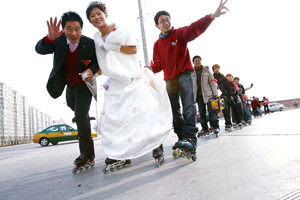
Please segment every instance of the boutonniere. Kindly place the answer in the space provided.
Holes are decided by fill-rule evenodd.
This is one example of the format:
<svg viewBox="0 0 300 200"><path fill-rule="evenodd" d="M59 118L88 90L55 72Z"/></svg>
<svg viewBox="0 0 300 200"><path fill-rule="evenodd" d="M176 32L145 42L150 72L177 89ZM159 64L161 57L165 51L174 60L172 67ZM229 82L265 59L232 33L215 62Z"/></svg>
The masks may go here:
<svg viewBox="0 0 300 200"><path fill-rule="evenodd" d="M90 65L91 60L82 60L83 65L86 67L88 67L89 63Z"/></svg>

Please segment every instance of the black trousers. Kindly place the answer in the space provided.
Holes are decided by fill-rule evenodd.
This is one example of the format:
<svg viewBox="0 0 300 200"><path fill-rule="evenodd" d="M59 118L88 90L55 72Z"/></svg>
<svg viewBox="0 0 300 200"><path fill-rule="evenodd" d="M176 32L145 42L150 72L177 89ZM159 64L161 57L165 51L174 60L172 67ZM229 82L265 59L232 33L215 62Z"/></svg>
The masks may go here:
<svg viewBox="0 0 300 200"><path fill-rule="evenodd" d="M78 131L78 135L79 143L80 154L82 154L92 159L95 155L94 150L94 143L92 138L91 137L91 128L89 116L88 111L89 113L90 106L92 99L92 95L88 88L87 89L86 83L82 85L77 87L73 87L67 86L66 95L66 99L68 107L69 107L73 110L75 114L75 118Z"/></svg>
<svg viewBox="0 0 300 200"><path fill-rule="evenodd" d="M241 123L242 120L241 105L240 103L236 103L235 101L230 100L229 107L231 108L232 114L232 122L234 122L238 124Z"/></svg>
<svg viewBox="0 0 300 200"><path fill-rule="evenodd" d="M216 112L212 111L211 107L203 101L203 97L199 97L198 101L197 99L198 108L200 116L200 120L201 126L203 130L208 130L209 128L207 123L206 112L208 109L209 116L209 120L211 127L215 129L218 128L219 128L219 124L218 115Z"/></svg>
<svg viewBox="0 0 300 200"><path fill-rule="evenodd" d="M228 99L228 97L224 96L221 97L224 98L225 103L225 107L222 111L225 121L225 125L229 125L232 126L231 118L230 113L230 109Z"/></svg>
<svg viewBox="0 0 300 200"><path fill-rule="evenodd" d="M264 112L265 114L270 113L269 106L268 105L264 105Z"/></svg>

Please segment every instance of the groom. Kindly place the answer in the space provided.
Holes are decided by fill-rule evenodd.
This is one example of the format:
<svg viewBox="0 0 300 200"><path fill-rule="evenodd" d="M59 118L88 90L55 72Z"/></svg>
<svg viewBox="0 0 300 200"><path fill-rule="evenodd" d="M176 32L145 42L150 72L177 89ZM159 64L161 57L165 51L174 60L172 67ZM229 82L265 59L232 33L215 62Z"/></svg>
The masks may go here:
<svg viewBox="0 0 300 200"><path fill-rule="evenodd" d="M48 54L54 54L53 67L47 83L47 90L51 97L58 98L63 92L66 85L67 85L66 96L67 105L74 111L76 124L78 129L78 133L80 156L74 160L74 164L77 165L84 164L95 157L93 141L91 137L91 130L89 116L89 111L92 98L92 94L85 83L92 80L93 76L99 69L95 53L95 49L94 40L82 35L82 30L83 22L80 16L76 13L71 11L64 14L57 24L57 18L53 20L47 21L48 29L48 35L40 40L35 47L36 52L43 55ZM62 30L60 30L60 23L62 26Z"/></svg>

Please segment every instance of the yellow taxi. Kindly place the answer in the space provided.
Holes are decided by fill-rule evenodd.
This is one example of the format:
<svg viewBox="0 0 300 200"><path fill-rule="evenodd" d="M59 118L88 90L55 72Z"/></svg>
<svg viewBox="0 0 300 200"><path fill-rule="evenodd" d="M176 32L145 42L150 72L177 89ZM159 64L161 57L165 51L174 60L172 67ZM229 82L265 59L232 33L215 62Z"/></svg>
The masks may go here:
<svg viewBox="0 0 300 200"><path fill-rule="evenodd" d="M35 134L33 138L33 142L35 143L39 143L42 147L47 146L51 143L54 145L58 144L58 142L64 141L77 140L78 132L77 130L66 124L61 124L57 125L54 125L47 128L40 132ZM97 133L93 132L92 131L91 136L92 138L97 137Z"/></svg>

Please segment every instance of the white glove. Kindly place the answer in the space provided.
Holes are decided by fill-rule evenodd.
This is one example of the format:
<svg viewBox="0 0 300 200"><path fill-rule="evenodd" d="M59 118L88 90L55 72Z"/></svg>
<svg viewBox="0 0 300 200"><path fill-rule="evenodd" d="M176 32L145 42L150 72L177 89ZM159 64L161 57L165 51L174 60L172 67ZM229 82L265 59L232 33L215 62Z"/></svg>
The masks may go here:
<svg viewBox="0 0 300 200"><path fill-rule="evenodd" d="M102 45L100 46L103 50L108 51L110 50L120 52L121 45L114 43L102 43L104 44L100 44Z"/></svg>
<svg viewBox="0 0 300 200"><path fill-rule="evenodd" d="M81 74L83 82L88 76L89 78L89 73L87 72L85 72Z"/></svg>

